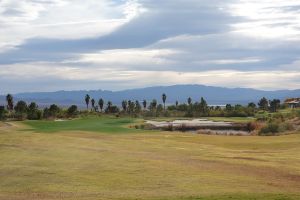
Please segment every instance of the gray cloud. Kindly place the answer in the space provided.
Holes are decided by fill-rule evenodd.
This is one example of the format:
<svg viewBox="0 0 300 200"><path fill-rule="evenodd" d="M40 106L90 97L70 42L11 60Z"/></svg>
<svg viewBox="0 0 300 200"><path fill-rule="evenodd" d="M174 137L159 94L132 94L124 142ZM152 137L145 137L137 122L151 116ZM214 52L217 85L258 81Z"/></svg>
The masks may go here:
<svg viewBox="0 0 300 200"><path fill-rule="evenodd" d="M66 88L79 87L87 87L91 89L98 89L91 86L117 89L126 86L130 87L155 84L146 78L148 73L150 79L154 77L153 73L169 73L178 78L177 73L187 73L182 78L181 83L189 83L189 77L194 80L203 73L210 77L214 76L215 71L224 72L224 81L220 75L218 83L233 87L231 72L236 76L241 72L241 77L252 79L249 82L236 78L236 85L251 86L274 88L280 84L275 82L266 84L261 77L269 72L273 74L288 72L283 78L288 88L294 88L299 85L297 81L298 75L292 76L293 72L298 70L300 47L299 15L297 14L300 4L298 0L294 4L279 0L278 5L272 7L272 1L244 0L240 1L232 0L221 1L217 0L167 0L159 2L151 0L138 0L138 4L143 11L139 13L112 31L100 36L87 37L85 36L73 39L52 37L50 33L45 37L36 36L28 39L8 50L0 53L0 69L5 70L9 65L12 74L14 69L20 69L23 63L25 69L36 69L40 64L42 80L35 76L31 80L23 81L24 87L31 88L34 83L46 83L43 87L53 91L58 85L49 86L51 82L62 83ZM86 79L76 79L80 70L84 73L87 69L100 74L102 70L111 69L117 78L109 80L97 80L93 74L89 74ZM47 73L52 65L58 73L60 68L66 73L70 73L69 76L60 76L56 73L45 77L43 73ZM12 9L5 9L4 15L23 16ZM135 74L128 79L118 75L118 70L125 74ZM259 81L255 82L254 72L259 72L261 76ZM112 6L119 6L121 1L112 1ZM143 76L146 81L136 80L139 74ZM20 85L17 80L10 90ZM122 17L124 13L116 13L112 15ZM207 79L202 83L215 84ZM79 22L78 30L82 29ZM75 68L75 72L71 70L68 68ZM251 6L245 4L251 2ZM195 73L195 77L189 73ZM259 15L254 14L259 11ZM6 82L11 80L6 78Z"/></svg>
<svg viewBox="0 0 300 200"><path fill-rule="evenodd" d="M183 34L199 34L203 35L227 31L231 23L238 21L238 18L230 16L227 12L220 10L224 3L211 2L205 1L201 2L193 0L188 1L165 1L161 3L146 1L141 2L148 11L124 25L114 32L106 36L101 37L76 40L65 40L38 38L29 39L24 44L17 46L15 50L0 55L0 59L2 63L9 63L29 61L52 61L58 55L65 53L61 59L70 58L71 53L91 52L98 50L116 49L137 48L144 47L165 38L177 36Z"/></svg>

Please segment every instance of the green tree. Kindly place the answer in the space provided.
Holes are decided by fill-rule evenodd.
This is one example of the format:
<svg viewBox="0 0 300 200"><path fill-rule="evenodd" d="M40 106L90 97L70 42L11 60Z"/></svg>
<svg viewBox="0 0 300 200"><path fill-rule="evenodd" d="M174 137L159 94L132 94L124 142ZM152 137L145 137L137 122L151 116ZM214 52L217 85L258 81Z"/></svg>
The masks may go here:
<svg viewBox="0 0 300 200"><path fill-rule="evenodd" d="M98 104L101 111L102 113L104 105L104 101L101 97L101 99L99 99Z"/></svg>
<svg viewBox="0 0 300 200"><path fill-rule="evenodd" d="M269 104L268 100L264 97L258 102L258 104L259 108L266 111L267 109L268 111Z"/></svg>
<svg viewBox="0 0 300 200"><path fill-rule="evenodd" d="M128 105L126 100L123 100L122 103L122 108L125 113L127 110L127 105Z"/></svg>
<svg viewBox="0 0 300 200"><path fill-rule="evenodd" d="M207 113L208 111L208 106L206 100L202 97L199 105L200 111L203 115L209 114Z"/></svg>
<svg viewBox="0 0 300 200"><path fill-rule="evenodd" d="M129 100L128 103L128 110L131 115L134 111L135 109L135 103L133 101Z"/></svg>
<svg viewBox="0 0 300 200"><path fill-rule="evenodd" d="M22 101L18 101L14 109L15 109L16 112L22 113L26 113L28 108L26 102Z"/></svg>
<svg viewBox="0 0 300 200"><path fill-rule="evenodd" d="M107 106L107 108L105 110L106 113L119 113L119 108L118 107L113 105L111 101L108 101Z"/></svg>
<svg viewBox="0 0 300 200"><path fill-rule="evenodd" d="M85 97L85 102L87 107L87 111L89 106L90 101L90 97L87 93Z"/></svg>
<svg viewBox="0 0 300 200"><path fill-rule="evenodd" d="M78 111L78 107L76 105L71 105L68 109L67 111L67 115L70 117L76 117L77 116L79 112Z"/></svg>
<svg viewBox="0 0 300 200"><path fill-rule="evenodd" d="M281 103L279 99L273 99L273 100L269 102L270 106L270 111L273 112L277 112L277 111L280 107L280 103Z"/></svg>
<svg viewBox="0 0 300 200"><path fill-rule="evenodd" d="M12 111L14 107L13 102L13 96L10 94L9 93L6 97L7 105L7 109L10 111Z"/></svg>
<svg viewBox="0 0 300 200"><path fill-rule="evenodd" d="M0 120L4 120L6 117L6 113L5 106L0 106Z"/></svg>
<svg viewBox="0 0 300 200"><path fill-rule="evenodd" d="M162 99L164 106L164 111L165 109L165 105L167 97L165 93L163 94L162 95Z"/></svg>
<svg viewBox="0 0 300 200"><path fill-rule="evenodd" d="M193 98L189 97L187 103L188 101L188 105L191 105L192 103L192 99Z"/></svg>
<svg viewBox="0 0 300 200"><path fill-rule="evenodd" d="M44 107L43 114L43 118L47 119L50 118L50 112L48 107L46 107L45 109Z"/></svg>
<svg viewBox="0 0 300 200"><path fill-rule="evenodd" d="M226 104L225 110L228 112L231 112L233 109L231 104Z"/></svg>
<svg viewBox="0 0 300 200"><path fill-rule="evenodd" d="M141 106L139 101L136 101L135 104L135 113L140 113L141 111Z"/></svg>
<svg viewBox="0 0 300 200"><path fill-rule="evenodd" d="M255 109L256 108L256 104L254 102L250 102L248 105L248 109L249 108Z"/></svg>
<svg viewBox="0 0 300 200"><path fill-rule="evenodd" d="M147 107L147 101L145 100L143 100L143 105L145 111Z"/></svg>
<svg viewBox="0 0 300 200"><path fill-rule="evenodd" d="M17 119L22 120L27 118L27 112L28 108L26 102L24 101L18 101L15 107L14 106L15 114L15 115Z"/></svg>
<svg viewBox="0 0 300 200"><path fill-rule="evenodd" d="M112 102L110 101L108 101L107 106L108 110L110 111L112 106Z"/></svg>
<svg viewBox="0 0 300 200"><path fill-rule="evenodd" d="M93 99L91 99L91 102L93 110L95 111L95 100Z"/></svg>
<svg viewBox="0 0 300 200"><path fill-rule="evenodd" d="M31 102L29 106L28 107L28 119L31 120L37 120L41 119L41 114L42 114L40 110L39 111L38 106L35 102Z"/></svg>
<svg viewBox="0 0 300 200"><path fill-rule="evenodd" d="M164 108L162 104L159 104L157 107L156 112L157 110L157 115L158 115L164 111Z"/></svg>
<svg viewBox="0 0 300 200"><path fill-rule="evenodd" d="M150 110L152 111L156 110L157 106L157 100L155 99L154 98L150 104Z"/></svg>
<svg viewBox="0 0 300 200"><path fill-rule="evenodd" d="M49 109L50 118L51 117L55 118L60 114L61 110L56 104L52 104Z"/></svg>

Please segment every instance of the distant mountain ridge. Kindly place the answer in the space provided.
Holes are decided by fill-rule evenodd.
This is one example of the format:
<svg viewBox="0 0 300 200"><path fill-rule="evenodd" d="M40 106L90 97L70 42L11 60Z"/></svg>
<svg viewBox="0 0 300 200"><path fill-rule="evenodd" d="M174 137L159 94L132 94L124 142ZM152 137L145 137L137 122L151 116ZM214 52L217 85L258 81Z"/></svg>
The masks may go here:
<svg viewBox="0 0 300 200"><path fill-rule="evenodd" d="M235 104L246 104L249 102L253 102L257 103L260 98L265 97L269 99L279 99L283 101L287 98L296 97L300 97L300 90L289 90L267 91L245 88L233 88L217 87L201 85L175 85L171 86L163 86L151 87L118 91L98 90L94 90L86 91L88 90L68 91L46 92L20 93L13 95L16 100L22 99L28 102L33 101L37 102L40 105L48 105L54 103L63 106L67 106L73 104L80 106L84 106L84 96L88 94L97 101L99 98L103 98L106 102L111 101L115 104L120 105L121 101L125 99L128 100L137 100L141 101L145 99L149 101L156 99L161 103L161 95L166 92L167 98L167 103L172 104L177 100L181 103L186 102L188 97L191 97L195 101L199 101L201 97L204 97L210 105L223 105L228 103ZM5 103L5 95L0 96L0 105Z"/></svg>

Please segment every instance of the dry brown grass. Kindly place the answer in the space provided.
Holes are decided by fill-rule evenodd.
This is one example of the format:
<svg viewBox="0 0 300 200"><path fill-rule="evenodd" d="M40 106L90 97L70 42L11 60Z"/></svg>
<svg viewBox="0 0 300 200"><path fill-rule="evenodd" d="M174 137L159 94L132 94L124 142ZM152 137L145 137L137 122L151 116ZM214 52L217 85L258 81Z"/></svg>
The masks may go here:
<svg viewBox="0 0 300 200"><path fill-rule="evenodd" d="M176 133L157 133L111 134L84 132L80 131L49 133L38 133L27 130L19 131L25 128L21 123L14 123L10 126L0 125L0 199L44 199L149 199L187 199L191 197L202 197L206 199L297 199L300 191L300 134L276 137L235 137L199 135ZM277 194L282 194L284 198L278 198ZM232 194L232 198L225 197ZM214 194L217 197L209 197Z"/></svg>

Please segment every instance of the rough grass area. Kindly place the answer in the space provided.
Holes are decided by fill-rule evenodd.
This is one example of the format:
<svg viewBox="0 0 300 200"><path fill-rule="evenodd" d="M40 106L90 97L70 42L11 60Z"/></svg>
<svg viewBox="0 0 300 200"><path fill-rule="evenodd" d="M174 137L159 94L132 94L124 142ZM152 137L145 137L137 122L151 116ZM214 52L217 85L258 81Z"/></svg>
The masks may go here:
<svg viewBox="0 0 300 200"><path fill-rule="evenodd" d="M232 137L199 135L174 133L142 132L125 128L129 123L134 122L127 119L84 119L61 123L51 122L38 122L14 123L10 122L10 126L0 126L0 200L23 200L27 199L50 200L72 199L89 200L133 200L148 200L300 200L300 134L276 137ZM116 130L128 134L113 134ZM43 134L50 131L52 134Z"/></svg>

